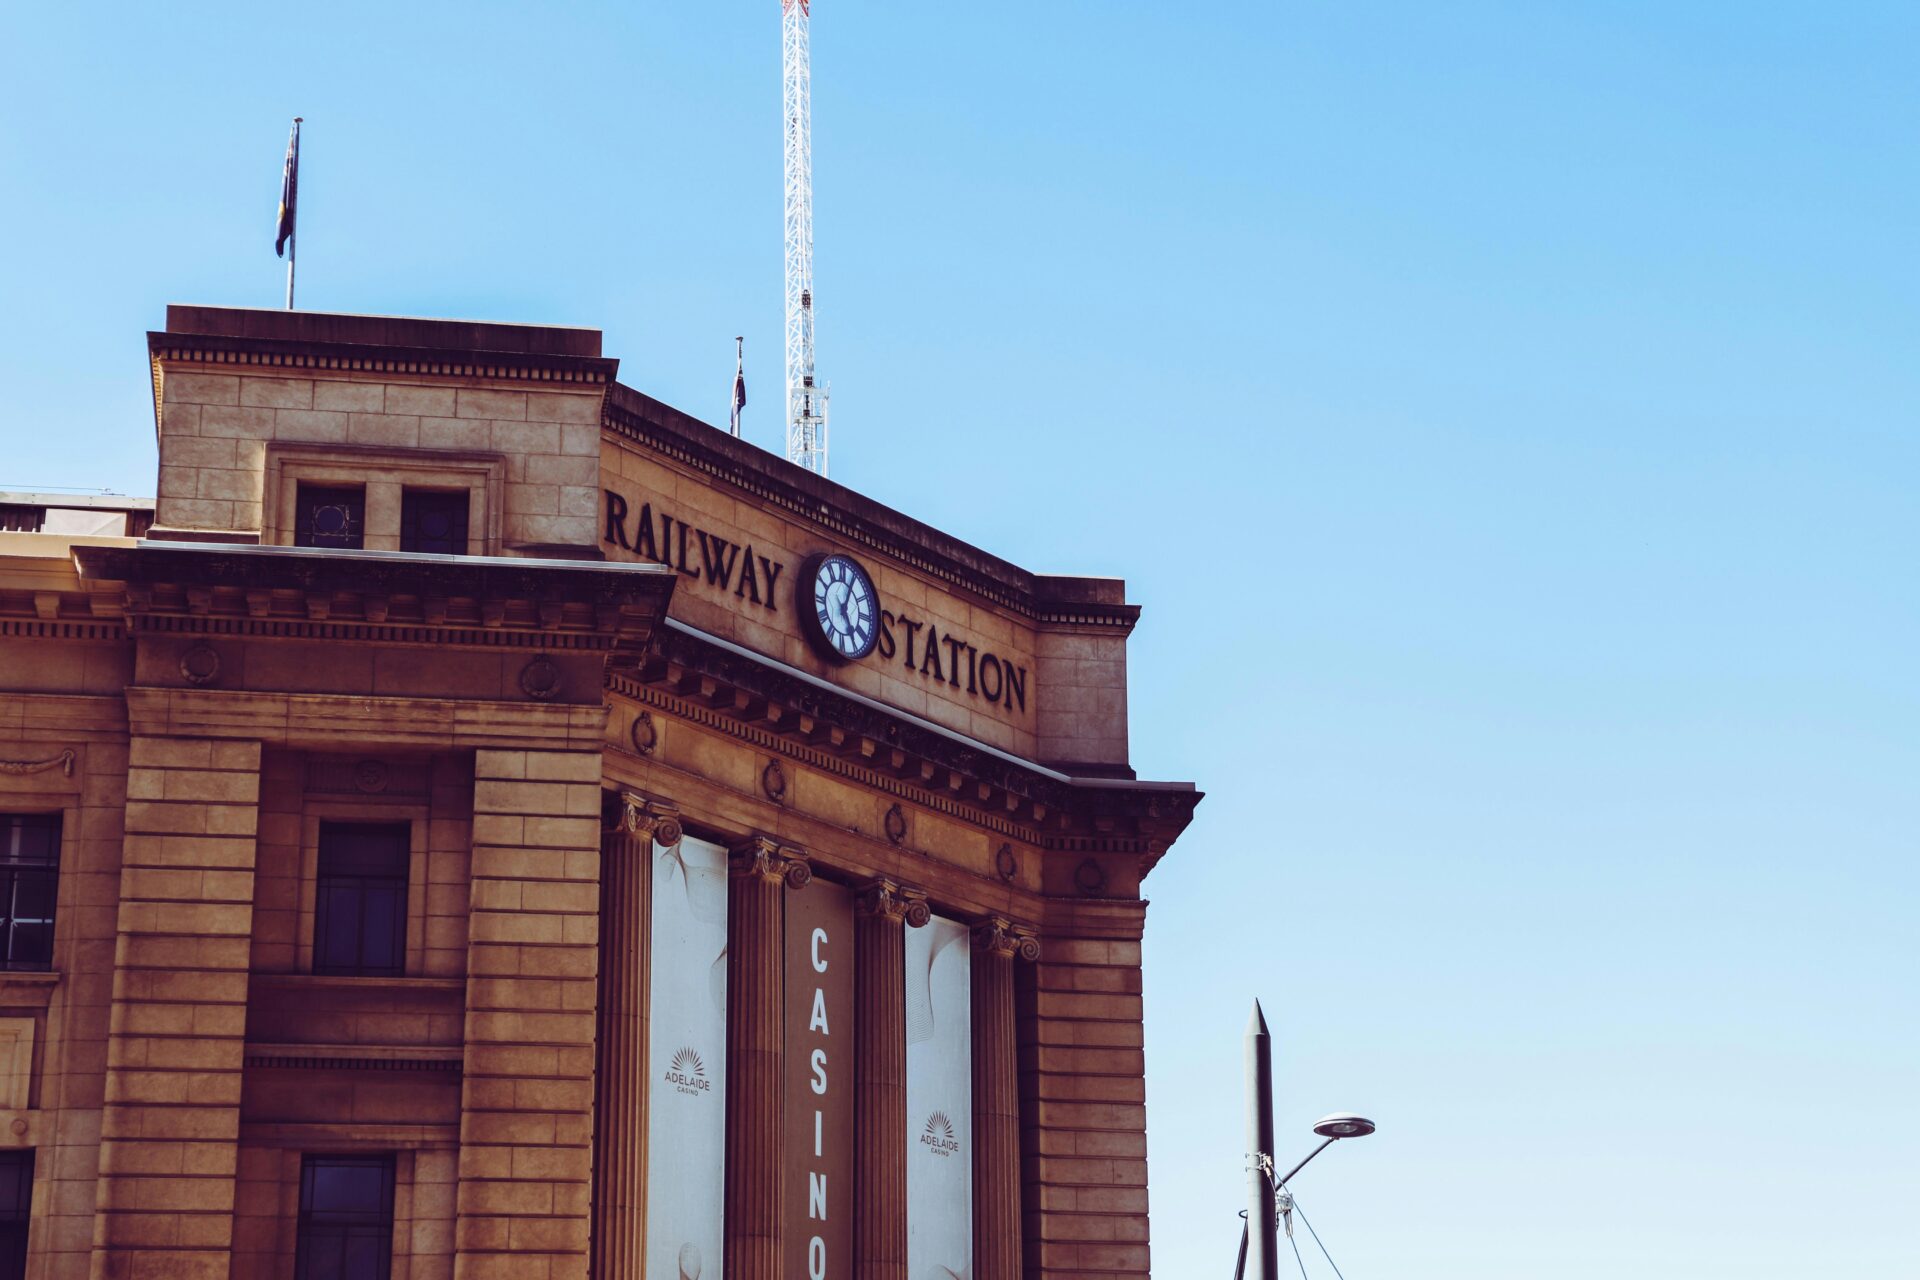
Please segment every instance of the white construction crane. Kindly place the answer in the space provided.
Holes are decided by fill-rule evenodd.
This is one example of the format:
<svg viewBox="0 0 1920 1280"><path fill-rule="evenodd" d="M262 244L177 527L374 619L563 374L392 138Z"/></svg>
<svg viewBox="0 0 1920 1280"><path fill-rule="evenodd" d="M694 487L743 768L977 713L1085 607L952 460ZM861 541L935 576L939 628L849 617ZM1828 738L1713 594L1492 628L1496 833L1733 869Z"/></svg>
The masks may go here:
<svg viewBox="0 0 1920 1280"><path fill-rule="evenodd" d="M811 178L809 0L782 0L783 96L784 119L785 358L788 417L786 455L789 460L823 476L827 475L827 386L816 381L814 343L813 284L813 224Z"/></svg>

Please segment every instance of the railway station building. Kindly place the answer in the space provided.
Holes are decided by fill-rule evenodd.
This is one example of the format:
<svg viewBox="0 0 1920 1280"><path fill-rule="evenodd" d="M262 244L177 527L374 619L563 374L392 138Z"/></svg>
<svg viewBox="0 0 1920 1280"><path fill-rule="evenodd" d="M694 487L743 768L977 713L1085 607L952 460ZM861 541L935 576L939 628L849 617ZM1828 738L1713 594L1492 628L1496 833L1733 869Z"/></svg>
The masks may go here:
<svg viewBox="0 0 1920 1280"><path fill-rule="evenodd" d="M147 340L159 461L155 499L0 496L0 1280L1004 1280L1149 1274L1141 970L1145 878L1189 823L1200 796L1190 783L1141 781L1128 765L1126 644L1139 612L1117 580L1032 574L628 388L591 330L175 305Z"/></svg>

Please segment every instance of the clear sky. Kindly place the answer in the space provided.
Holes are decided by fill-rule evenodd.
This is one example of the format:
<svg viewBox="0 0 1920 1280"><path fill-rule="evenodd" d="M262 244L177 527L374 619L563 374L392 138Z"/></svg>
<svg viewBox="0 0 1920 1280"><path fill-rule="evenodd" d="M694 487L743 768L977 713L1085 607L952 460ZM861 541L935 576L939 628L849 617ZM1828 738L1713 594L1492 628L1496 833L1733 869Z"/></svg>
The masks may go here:
<svg viewBox="0 0 1920 1280"><path fill-rule="evenodd" d="M1194 779L1210 794L1187 837L1150 880L1147 996L1156 1273L1173 1279L1231 1267L1241 1183L1239 1036L1256 993L1275 1029L1282 1158L1332 1109L1375 1115L1380 1135L1323 1155L1295 1189L1349 1279L1920 1275L1920 947L1912 920L1920 887L1919 264L1920 8L1908 3L970 3L818 0L814 28L819 358L833 389L833 477L1032 569L1124 575L1145 614L1132 645L1133 761L1144 777ZM781 269L777 5L757 3L10 5L0 50L0 485L99 485L150 494L155 460L143 336L171 301L278 306L271 228L288 117L305 114L300 302L310 308L598 325L628 384L720 422L738 333L747 336L750 438L779 448Z"/></svg>

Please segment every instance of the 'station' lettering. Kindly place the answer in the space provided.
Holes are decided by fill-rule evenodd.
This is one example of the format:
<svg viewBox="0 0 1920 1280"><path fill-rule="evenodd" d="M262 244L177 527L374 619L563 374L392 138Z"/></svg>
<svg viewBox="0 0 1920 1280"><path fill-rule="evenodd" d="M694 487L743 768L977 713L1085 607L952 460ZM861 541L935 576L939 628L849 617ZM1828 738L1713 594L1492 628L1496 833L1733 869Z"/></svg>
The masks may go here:
<svg viewBox="0 0 1920 1280"><path fill-rule="evenodd" d="M734 543L643 501L636 515L626 497L605 489L606 513L603 542L672 568L699 585L772 612L779 612L779 587L787 565L759 552L754 545ZM939 683L1021 714L1026 714L1028 669L1010 659L979 647L952 632L941 632L934 622L882 608L874 656L885 662L898 661L926 681Z"/></svg>
<svg viewBox="0 0 1920 1280"><path fill-rule="evenodd" d="M882 661L899 657L904 665L919 672L923 678L940 681L1013 710L1025 713L1027 669L982 649L950 633L942 635L931 621L925 622L882 609L876 651Z"/></svg>

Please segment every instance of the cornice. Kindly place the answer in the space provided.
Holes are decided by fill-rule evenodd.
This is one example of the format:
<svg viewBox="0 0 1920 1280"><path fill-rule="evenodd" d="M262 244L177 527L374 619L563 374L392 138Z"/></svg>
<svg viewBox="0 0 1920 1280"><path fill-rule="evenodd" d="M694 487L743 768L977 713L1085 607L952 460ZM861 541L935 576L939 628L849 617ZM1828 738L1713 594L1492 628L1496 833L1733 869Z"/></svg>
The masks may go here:
<svg viewBox="0 0 1920 1280"><path fill-rule="evenodd" d="M347 343L150 331L148 337L156 426L160 423L164 394L164 365L173 364L203 366L222 373L246 369L275 373L328 373L483 380L605 390L617 375L617 358L499 351L467 351L395 345Z"/></svg>
<svg viewBox="0 0 1920 1280"><path fill-rule="evenodd" d="M617 372L618 360L611 358L492 352L463 352L399 346L370 346L154 332L148 334L150 357L156 362L171 360L200 364L285 370L416 375L598 386L609 385Z"/></svg>
<svg viewBox="0 0 1920 1280"><path fill-rule="evenodd" d="M736 440L722 431L616 382L607 396L602 426L620 436L751 496L763 507L778 508L852 544L885 554L922 574L961 587L1042 626L1092 629L1126 636L1138 620L1140 606L1088 597L1115 587L1104 580L1034 574L799 467Z"/></svg>
<svg viewBox="0 0 1920 1280"><path fill-rule="evenodd" d="M609 679L613 691L875 787L1048 849L1138 854L1149 870L1190 821L1202 794L1188 785L1070 777L781 671L677 626L654 631L646 657L635 670Z"/></svg>
<svg viewBox="0 0 1920 1280"><path fill-rule="evenodd" d="M462 557L144 540L130 545L75 547L73 555L95 615L123 625L133 634L197 632L269 638L327 638L367 642L610 651L616 664L638 660L652 627L665 612L677 576L662 566L489 557Z"/></svg>

